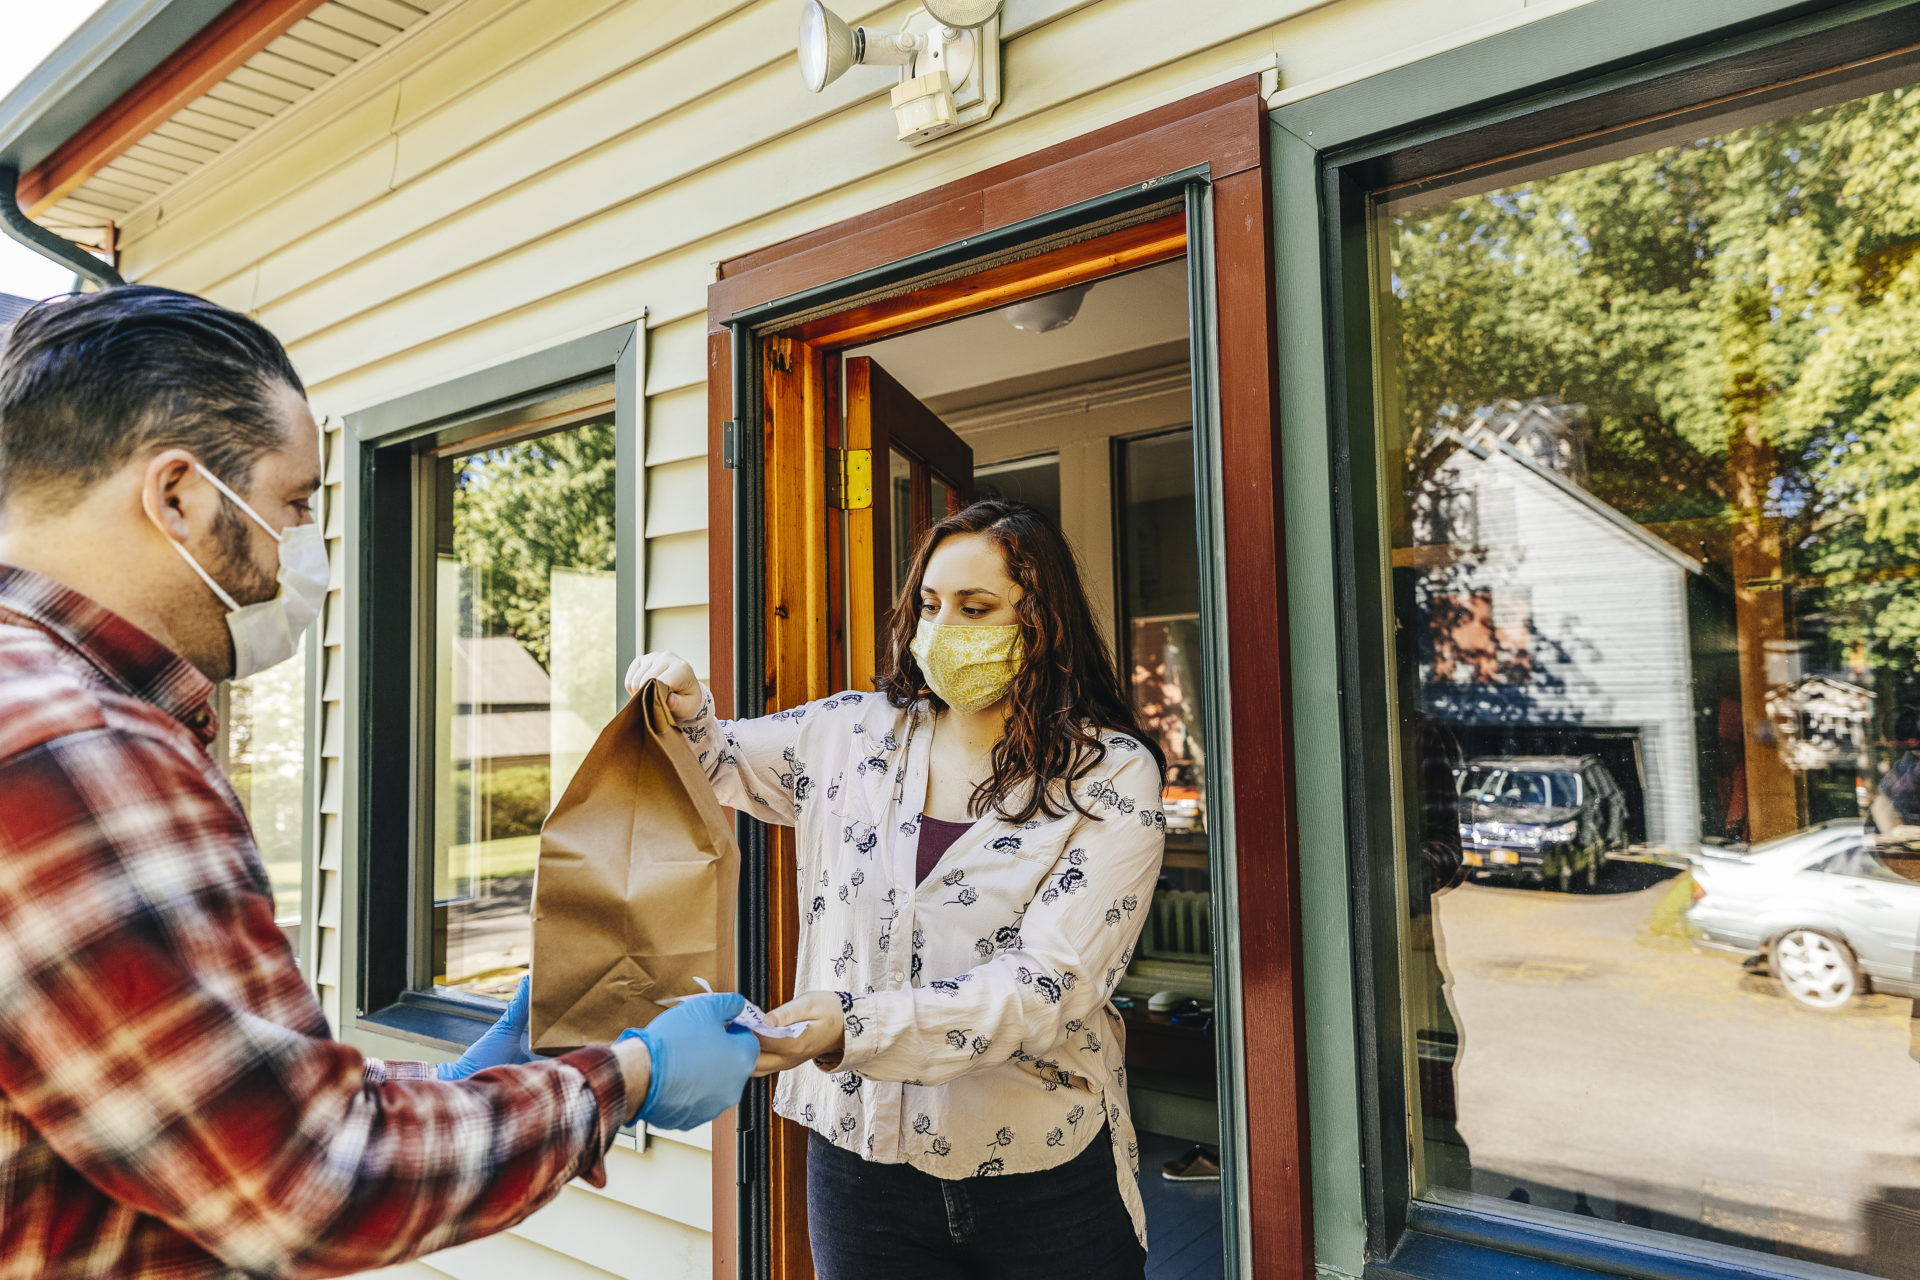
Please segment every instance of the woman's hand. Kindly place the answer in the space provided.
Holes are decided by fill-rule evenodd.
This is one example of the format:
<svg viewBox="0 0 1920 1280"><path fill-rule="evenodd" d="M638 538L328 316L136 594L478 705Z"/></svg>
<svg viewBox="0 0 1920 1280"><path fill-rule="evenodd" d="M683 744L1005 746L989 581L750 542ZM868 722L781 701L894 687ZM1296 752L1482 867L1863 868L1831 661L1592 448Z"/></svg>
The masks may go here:
<svg viewBox="0 0 1920 1280"><path fill-rule="evenodd" d="M642 655L634 660L626 673L625 687L629 695L637 695L649 680L656 680L664 686L668 694L667 704L669 713L676 721L689 721L697 715L704 700L704 692L689 662L675 653L662 651Z"/></svg>
<svg viewBox="0 0 1920 1280"><path fill-rule="evenodd" d="M757 1077L783 1071L811 1061L825 1059L820 1065L827 1070L836 1067L844 1050L844 1026L842 1006L838 994L826 991L809 991L768 1012L766 1021L778 1027L809 1023L803 1034L792 1038L760 1040L761 1051L753 1073Z"/></svg>

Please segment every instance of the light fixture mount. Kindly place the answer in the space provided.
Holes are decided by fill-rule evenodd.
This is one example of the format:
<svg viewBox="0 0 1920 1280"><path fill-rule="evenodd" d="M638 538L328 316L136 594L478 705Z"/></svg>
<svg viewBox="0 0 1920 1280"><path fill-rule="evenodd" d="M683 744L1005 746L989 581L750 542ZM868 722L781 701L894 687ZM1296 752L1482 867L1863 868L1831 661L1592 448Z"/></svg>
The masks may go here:
<svg viewBox="0 0 1920 1280"><path fill-rule="evenodd" d="M1004 0L922 0L923 7L936 20L948 26L959 28L977 27L998 16Z"/></svg>
<svg viewBox="0 0 1920 1280"><path fill-rule="evenodd" d="M899 31L888 33L865 27L850 27L819 0L807 0L801 14L797 51L803 82L816 94L857 65L899 65L900 82L891 95L898 139L915 146L992 117L1002 100L999 0L923 0L923 9L909 16Z"/></svg>

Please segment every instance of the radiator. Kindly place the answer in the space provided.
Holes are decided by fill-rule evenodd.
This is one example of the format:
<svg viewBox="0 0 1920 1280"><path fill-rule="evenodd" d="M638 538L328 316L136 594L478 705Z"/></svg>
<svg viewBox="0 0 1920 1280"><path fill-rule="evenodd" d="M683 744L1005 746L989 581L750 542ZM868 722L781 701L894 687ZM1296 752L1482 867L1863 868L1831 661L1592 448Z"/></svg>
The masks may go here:
<svg viewBox="0 0 1920 1280"><path fill-rule="evenodd" d="M1159 890L1154 894L1143 930L1139 950L1141 954L1157 958L1209 961L1211 957L1211 897L1206 891L1180 890Z"/></svg>

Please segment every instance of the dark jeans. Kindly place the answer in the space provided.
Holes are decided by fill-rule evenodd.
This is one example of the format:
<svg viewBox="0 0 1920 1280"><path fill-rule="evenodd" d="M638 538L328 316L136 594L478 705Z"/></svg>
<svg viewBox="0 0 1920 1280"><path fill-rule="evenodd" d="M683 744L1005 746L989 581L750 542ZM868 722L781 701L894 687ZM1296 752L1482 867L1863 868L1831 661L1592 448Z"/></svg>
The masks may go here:
<svg viewBox="0 0 1920 1280"><path fill-rule="evenodd" d="M1038 1172L945 1181L906 1165L871 1163L815 1134L809 1135L807 1196L812 1255L819 1280L1143 1280L1145 1257L1118 1189L1111 1137L1102 1130L1082 1153L1060 1167Z"/></svg>

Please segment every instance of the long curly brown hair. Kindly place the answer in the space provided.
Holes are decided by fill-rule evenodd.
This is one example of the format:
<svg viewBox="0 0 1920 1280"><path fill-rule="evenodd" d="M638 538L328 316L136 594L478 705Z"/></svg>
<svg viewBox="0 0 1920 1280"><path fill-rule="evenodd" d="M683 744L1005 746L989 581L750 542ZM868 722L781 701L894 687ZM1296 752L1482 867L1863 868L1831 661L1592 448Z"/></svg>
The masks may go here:
<svg viewBox="0 0 1920 1280"><path fill-rule="evenodd" d="M1038 814L1057 819L1069 809L1092 816L1074 794L1075 784L1101 766L1109 751L1101 731L1122 731L1144 744L1164 772L1164 755L1142 727L1117 675L1114 659L1094 619L1072 552L1060 530L1041 512L1024 504L990 500L977 502L935 524L922 538L893 609L885 665L876 685L894 707L906 708L925 698L938 710L945 710L909 649L919 623L921 587L932 554L949 536L982 534L999 550L1009 577L1022 591L1014 606L1026 657L1010 688L1006 731L992 752L992 775L976 787L969 809L976 818L991 809L1007 822L1024 823Z"/></svg>

